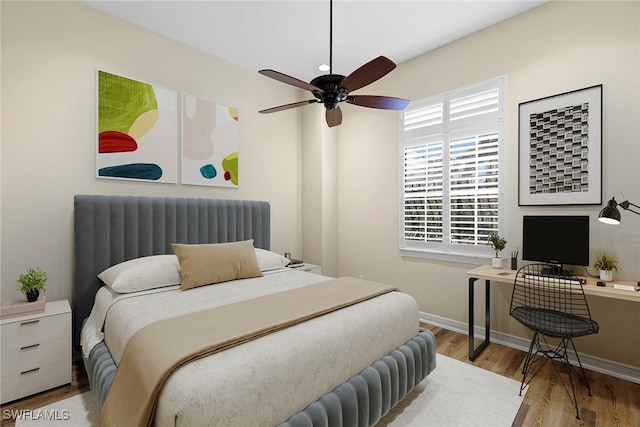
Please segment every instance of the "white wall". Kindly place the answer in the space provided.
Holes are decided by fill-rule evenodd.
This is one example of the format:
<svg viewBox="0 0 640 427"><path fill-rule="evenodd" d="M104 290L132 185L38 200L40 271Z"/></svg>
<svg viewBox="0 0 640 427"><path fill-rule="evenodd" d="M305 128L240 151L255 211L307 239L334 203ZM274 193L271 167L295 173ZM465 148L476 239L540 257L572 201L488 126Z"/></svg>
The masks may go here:
<svg viewBox="0 0 640 427"><path fill-rule="evenodd" d="M74 194L119 194L268 200L272 205L272 248L280 253L301 251L300 232L300 114L294 111L265 116L256 113L260 109L289 102L297 96L298 91L266 78L109 16L77 2L2 2L2 112L1 205L2 257L1 264L2 302L22 298L15 288L15 280L28 266L37 266L48 272L46 299L72 298L73 260L72 208ZM240 187L234 189L95 179L96 111L96 69L100 69L239 108L240 168Z"/></svg>
<svg viewBox="0 0 640 427"><path fill-rule="evenodd" d="M591 261L603 250L613 253L621 262L620 278L640 281L640 217L622 211L623 221L619 227L606 226L596 220L600 206L542 207L518 207L517 184L518 103L603 83L603 203L621 189L630 201L640 202L640 2L551 2L524 14L405 63L361 93L389 95L419 99L504 74L508 75L507 100L507 168L508 247L521 246L521 221L524 214L585 214L591 217ZM398 120L395 114L348 106L344 110L344 123L340 129L339 154L339 231L340 275L363 276L370 279L393 284L416 297L423 312L467 323L467 278L465 274L473 265L429 261L401 257L398 250L399 234ZM600 335L581 339L579 346L585 353L639 367L640 335L634 332L640 321L640 310L637 303L590 298L593 315L601 324ZM492 328L507 334L527 338L528 332L508 316L511 286L493 285L492 302ZM482 293L478 284L477 325L483 324L484 313Z"/></svg>

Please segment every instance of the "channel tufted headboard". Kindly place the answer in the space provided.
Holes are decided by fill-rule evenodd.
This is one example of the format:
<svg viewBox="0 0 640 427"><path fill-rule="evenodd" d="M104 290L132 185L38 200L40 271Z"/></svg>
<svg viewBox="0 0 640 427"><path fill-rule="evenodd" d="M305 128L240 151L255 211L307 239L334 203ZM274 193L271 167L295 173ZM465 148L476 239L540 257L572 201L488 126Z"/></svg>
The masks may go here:
<svg viewBox="0 0 640 427"><path fill-rule="evenodd" d="M270 249L270 204L264 201L122 196L76 195L74 199L74 252L75 268L73 306L73 337L74 347L78 348L81 323L89 316L96 292L103 285L96 276L108 267L130 259L144 256L173 253L171 243L220 243L254 239L254 247Z"/></svg>

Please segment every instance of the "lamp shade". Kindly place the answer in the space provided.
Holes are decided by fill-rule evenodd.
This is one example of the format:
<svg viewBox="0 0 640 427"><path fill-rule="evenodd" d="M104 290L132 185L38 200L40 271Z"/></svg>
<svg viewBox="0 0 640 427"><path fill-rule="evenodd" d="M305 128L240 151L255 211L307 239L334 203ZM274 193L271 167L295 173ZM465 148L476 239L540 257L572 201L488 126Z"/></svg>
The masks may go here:
<svg viewBox="0 0 640 427"><path fill-rule="evenodd" d="M599 214L598 220L602 222L607 224L611 224L615 225L620 224L620 220L621 216L619 211L617 208L617 203L613 197L608 203L607 206L602 209Z"/></svg>

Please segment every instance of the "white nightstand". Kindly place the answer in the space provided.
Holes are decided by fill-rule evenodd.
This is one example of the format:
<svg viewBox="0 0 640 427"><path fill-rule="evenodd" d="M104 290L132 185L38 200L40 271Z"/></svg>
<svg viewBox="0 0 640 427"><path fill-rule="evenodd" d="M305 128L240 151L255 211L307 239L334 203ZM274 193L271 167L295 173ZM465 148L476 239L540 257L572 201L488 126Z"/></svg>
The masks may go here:
<svg viewBox="0 0 640 427"><path fill-rule="evenodd" d="M321 266L313 264L307 263L305 263L300 266L292 267L291 268L315 274L319 274L320 275L322 274L322 270Z"/></svg>
<svg viewBox="0 0 640 427"><path fill-rule="evenodd" d="M46 302L44 312L24 315L0 320L0 330L1 350L0 359L1 369L0 404L71 382L71 310L67 300Z"/></svg>

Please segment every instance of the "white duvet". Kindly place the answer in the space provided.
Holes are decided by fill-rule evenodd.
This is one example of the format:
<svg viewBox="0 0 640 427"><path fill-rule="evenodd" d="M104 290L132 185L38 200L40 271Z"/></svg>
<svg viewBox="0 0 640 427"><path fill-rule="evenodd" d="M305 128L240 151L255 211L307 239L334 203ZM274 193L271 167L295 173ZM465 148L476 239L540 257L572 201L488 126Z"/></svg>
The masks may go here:
<svg viewBox="0 0 640 427"><path fill-rule="evenodd" d="M392 292L286 329L196 361L180 368L168 379L160 395L154 423L159 426L273 426L285 420L413 337L418 333L418 309L416 301L407 294ZM82 344L85 354L103 339L101 331L104 324L104 339L117 365L128 340L138 329L156 320L271 293L317 283L331 278L290 269L282 269L259 278L239 280L182 291L174 287L134 294L115 294L104 288L99 291L90 317L82 331ZM153 358L153 349L149 349L149 358Z"/></svg>

